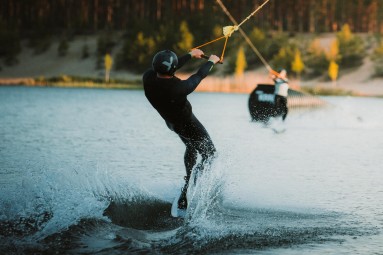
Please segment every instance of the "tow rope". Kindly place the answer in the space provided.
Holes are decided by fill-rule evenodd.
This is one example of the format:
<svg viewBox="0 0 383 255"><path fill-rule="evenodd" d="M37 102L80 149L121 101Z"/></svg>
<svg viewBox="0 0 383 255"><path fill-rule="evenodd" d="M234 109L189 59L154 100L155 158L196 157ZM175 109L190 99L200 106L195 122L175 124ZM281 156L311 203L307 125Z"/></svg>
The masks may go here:
<svg viewBox="0 0 383 255"><path fill-rule="evenodd" d="M228 39L235 31L239 31L254 52L258 57L269 72L277 76L279 76L278 72L274 71L265 59L257 49L246 34L241 27L241 26L259 11L263 6L267 4L270 0L267 0L264 2L240 23L238 24L237 22L230 13L225 6L221 1L222 0L216 0L217 2L224 12L229 18L234 25L232 26L227 26L223 27L223 36L208 42L194 48L200 48L204 46L222 39L225 38L225 42L221 55L219 63L223 63L224 54L225 52ZM205 55L201 57L208 59L209 57Z"/></svg>
<svg viewBox="0 0 383 255"><path fill-rule="evenodd" d="M223 48L220 58L220 60L218 63L222 64L223 62L224 55L226 48L228 39L232 34L233 32L237 30L234 26L227 26L223 27L223 36L220 37L208 42L193 48L197 49L212 43L222 39L225 38L225 42ZM202 55L203 58L208 59L209 59L209 56L205 55Z"/></svg>

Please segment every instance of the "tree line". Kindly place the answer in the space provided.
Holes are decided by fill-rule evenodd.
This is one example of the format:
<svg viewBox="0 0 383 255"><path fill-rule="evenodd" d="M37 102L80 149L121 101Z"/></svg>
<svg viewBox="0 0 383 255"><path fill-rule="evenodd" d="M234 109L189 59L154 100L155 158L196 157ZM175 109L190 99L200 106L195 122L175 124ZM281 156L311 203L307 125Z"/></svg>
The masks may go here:
<svg viewBox="0 0 383 255"><path fill-rule="evenodd" d="M88 33L106 29L127 30L133 30L138 27L157 29L159 24L170 23L178 23L185 19L189 24L192 30L211 23L225 24L230 23L218 5L215 0L75 0L9 0L0 2L0 21L3 27L19 31L23 36L38 32L60 33L64 31L70 31L74 33ZM373 32L377 33L383 31L383 1L379 0L271 0L252 20L259 28L293 32L304 32L317 33L338 31L343 24L347 23L354 32ZM238 21L243 19L266 0L222 0L227 8Z"/></svg>
<svg viewBox="0 0 383 255"><path fill-rule="evenodd" d="M54 0L9 0L0 2L0 56L6 64L17 64L17 55L20 51L20 41L27 40L30 47L34 48L36 53L41 53L50 47L52 37L61 38L57 54L62 57L70 46L70 39L77 35L91 35L95 34L99 36L96 53L98 57L97 66L101 68L105 54L113 54L116 58L114 68L140 72L149 65L154 52L164 48L170 48L180 54L185 52L195 46L222 35L222 27L232 24L215 0ZM380 45L380 35L383 30L383 0L270 0L258 13L242 26L262 54L274 66L283 66L293 70L300 61L297 57L302 58L306 66L306 74L317 75L326 71L331 61L345 67L349 65L359 66L366 55L366 44L357 36L339 37L339 34L361 32L376 36ZM227 73L240 73L238 67L251 68L261 63L244 43L240 35L235 34L231 37L226 54L228 61ZM266 0L222 0L234 18L240 22ZM316 35L326 32L338 33L338 47L336 57L332 57L319 46L315 39ZM219 55L222 45L218 44L206 48L207 52ZM381 67L383 61L379 50L375 50L375 60ZM85 43L82 55L84 59L90 55L88 47ZM307 40L300 39L299 34L308 34L312 36ZM123 43L120 52L115 52L115 46L119 43ZM238 47L232 45L240 46L243 52L238 53ZM342 30L347 26L346 32ZM341 41L344 37L349 39Z"/></svg>

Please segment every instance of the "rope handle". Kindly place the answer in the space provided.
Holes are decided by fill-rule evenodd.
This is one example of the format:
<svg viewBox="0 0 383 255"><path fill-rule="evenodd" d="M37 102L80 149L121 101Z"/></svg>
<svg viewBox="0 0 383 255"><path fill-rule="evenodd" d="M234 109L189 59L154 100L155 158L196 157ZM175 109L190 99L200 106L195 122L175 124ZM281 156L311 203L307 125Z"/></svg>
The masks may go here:
<svg viewBox="0 0 383 255"><path fill-rule="evenodd" d="M202 54L201 57L208 60L209 58L209 56ZM223 64L223 61L219 60L221 61L219 61L216 63Z"/></svg>
<svg viewBox="0 0 383 255"><path fill-rule="evenodd" d="M269 70L270 74L272 74L278 77L279 77L280 74L274 70L272 69Z"/></svg>
<svg viewBox="0 0 383 255"><path fill-rule="evenodd" d="M282 79L283 81L287 82L287 80L282 78L281 78L280 74L276 71L272 69L269 70L270 74L274 75L278 78Z"/></svg>

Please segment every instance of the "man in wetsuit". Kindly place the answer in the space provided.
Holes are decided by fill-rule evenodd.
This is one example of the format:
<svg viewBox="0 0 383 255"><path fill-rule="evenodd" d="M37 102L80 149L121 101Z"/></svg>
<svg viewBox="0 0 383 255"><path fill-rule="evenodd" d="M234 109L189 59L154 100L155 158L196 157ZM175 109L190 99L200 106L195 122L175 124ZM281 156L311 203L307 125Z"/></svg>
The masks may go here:
<svg viewBox="0 0 383 255"><path fill-rule="evenodd" d="M203 52L198 49L193 49L187 54L178 58L175 53L169 50L160 51L154 56L152 64L152 69L147 70L143 76L143 81L145 94L150 103L158 112L165 121L169 129L175 132L186 146L186 150L184 156L184 160L186 171L185 184L178 202L178 209L187 209L187 203L186 194L190 177L193 168L196 164L198 153L203 157L201 161L196 168L202 170L203 166L211 161L215 154L216 150L212 141L208 133L204 127L194 115L192 111L192 107L190 103L187 99L187 95L193 92L200 83L208 74L212 67L221 59L214 55L210 56L208 61L200 66L198 71L185 80L181 80L174 75L176 70L182 67L186 62L192 58L202 58Z"/></svg>
<svg viewBox="0 0 383 255"><path fill-rule="evenodd" d="M274 93L275 97L274 101L276 109L277 115L281 115L283 122L286 118L288 113L287 100L289 86L288 83L287 72L285 69L281 69L278 76L277 76L273 74L272 77L274 81L275 85L275 88Z"/></svg>

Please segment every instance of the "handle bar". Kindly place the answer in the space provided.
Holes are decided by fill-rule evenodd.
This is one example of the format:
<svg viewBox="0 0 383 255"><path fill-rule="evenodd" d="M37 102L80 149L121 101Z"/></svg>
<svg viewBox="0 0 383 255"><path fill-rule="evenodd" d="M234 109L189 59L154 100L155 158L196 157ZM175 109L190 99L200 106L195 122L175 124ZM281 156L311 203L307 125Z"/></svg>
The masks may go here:
<svg viewBox="0 0 383 255"><path fill-rule="evenodd" d="M202 54L201 57L205 59L209 59L209 56ZM219 61L216 63L223 64L223 61L219 60L221 61Z"/></svg>

